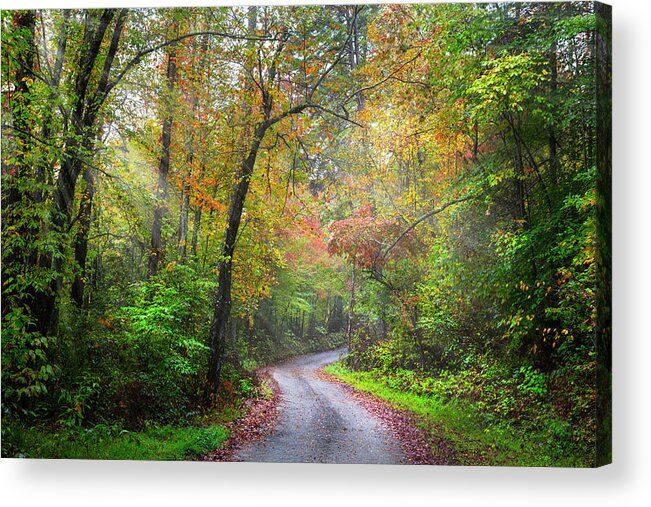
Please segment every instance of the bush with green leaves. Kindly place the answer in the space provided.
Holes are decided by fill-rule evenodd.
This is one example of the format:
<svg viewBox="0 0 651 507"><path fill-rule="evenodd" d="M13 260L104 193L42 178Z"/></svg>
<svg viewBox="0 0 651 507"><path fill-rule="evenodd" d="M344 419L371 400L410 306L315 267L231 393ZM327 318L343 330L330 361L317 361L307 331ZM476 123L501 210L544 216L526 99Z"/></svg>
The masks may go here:
<svg viewBox="0 0 651 507"><path fill-rule="evenodd" d="M2 407L3 415L18 416L28 416L33 414L34 403L48 393L48 386L56 373L49 355L49 348L54 338L44 336L33 330L33 320L20 308L16 308L4 315L2 330Z"/></svg>
<svg viewBox="0 0 651 507"><path fill-rule="evenodd" d="M118 404L127 405L127 411L136 409L130 403L134 398L145 407L128 417L142 420L147 419L171 420L182 416L198 398L203 382L203 371L207 362L210 298L215 283L198 276L191 267L183 265L169 265L162 275L131 285L132 297L131 304L122 307L116 314L114 345L118 345L121 376L115 380L117 384L115 396Z"/></svg>
<svg viewBox="0 0 651 507"><path fill-rule="evenodd" d="M198 275L191 266L170 264L159 276L133 283L116 295L122 306L118 309L109 308L100 315L90 312L86 314L70 312L64 315L62 331L53 354L61 374L57 378L56 395L49 396L50 411L60 425L68 427L83 427L108 421L119 420L129 428L140 428L146 420L180 421L197 405L203 384L203 376L207 360L207 343L210 320L211 294L215 284L210 280Z"/></svg>
<svg viewBox="0 0 651 507"><path fill-rule="evenodd" d="M87 413L93 409L93 404L95 400L101 394L101 388L100 379L95 375L86 372L77 386L73 389L63 388L59 395L59 401L63 407L59 419L59 424L65 427L80 427L84 422Z"/></svg>

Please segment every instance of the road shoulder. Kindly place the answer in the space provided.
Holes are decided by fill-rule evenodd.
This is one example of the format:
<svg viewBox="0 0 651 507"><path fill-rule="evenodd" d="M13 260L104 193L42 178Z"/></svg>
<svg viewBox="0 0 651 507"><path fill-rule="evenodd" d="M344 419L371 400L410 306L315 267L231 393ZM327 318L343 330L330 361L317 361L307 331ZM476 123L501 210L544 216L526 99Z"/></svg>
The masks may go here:
<svg viewBox="0 0 651 507"><path fill-rule="evenodd" d="M280 400L280 389L277 382L270 374L268 369L262 369L257 374L258 388L263 391L259 386L264 386L270 390L267 396L261 395L249 401L249 406L245 415L232 423L229 427L230 435L222 448L202 456L201 461L229 462L238 461L233 459L239 450L253 442L260 440L273 432L279 417L278 407Z"/></svg>
<svg viewBox="0 0 651 507"><path fill-rule="evenodd" d="M407 458L408 464L419 465L458 465L452 447L442 439L429 435L417 425L416 419L410 412L396 409L388 402L370 393L358 390L349 384L325 371L323 367L316 372L320 379L340 385L347 395L367 410L370 414L381 422L400 443Z"/></svg>

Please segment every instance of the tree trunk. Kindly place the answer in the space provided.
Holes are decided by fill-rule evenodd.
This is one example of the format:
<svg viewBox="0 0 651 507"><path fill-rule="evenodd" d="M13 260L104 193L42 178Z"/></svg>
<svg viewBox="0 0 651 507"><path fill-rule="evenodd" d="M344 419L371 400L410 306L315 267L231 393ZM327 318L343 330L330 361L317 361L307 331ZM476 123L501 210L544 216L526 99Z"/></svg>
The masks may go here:
<svg viewBox="0 0 651 507"><path fill-rule="evenodd" d="M218 285L212 322L210 332L210 341L211 353L208 368L206 388L204 394L205 402L210 405L214 403L218 390L226 339L228 334L228 327L232 303L231 299L232 279L232 262L243 209L260 144L269 125L264 121L257 125L248 156L242 163L234 188L229 208L227 226L219 266Z"/></svg>
<svg viewBox="0 0 651 507"><path fill-rule="evenodd" d="M168 96L166 97L165 114L162 127L161 140L161 153L158 171L158 183L156 195L156 202L152 227L151 240L148 266L149 276L154 276L158 274L164 258L164 247L162 235L162 228L163 220L167 210L168 178L170 163L170 149L173 119L173 114L171 102L176 80L176 49L172 46L168 53L166 78L167 76L167 88Z"/></svg>
<svg viewBox="0 0 651 507"><path fill-rule="evenodd" d="M93 207L93 201L95 193L95 179L91 168L87 167L84 172L83 177L86 186L80 202L78 230L75 239L74 251L76 266L76 271L71 290L72 301L79 310L83 307L84 297L84 289L86 282L86 263L88 248L88 240L91 223L91 219Z"/></svg>
<svg viewBox="0 0 651 507"><path fill-rule="evenodd" d="M558 181L558 175L560 170L557 152L557 144L554 121L553 118L549 125L548 134L549 166L549 176L552 189L555 189ZM557 50L555 41L550 53L550 92L552 100L554 102L558 86L558 73Z"/></svg>
<svg viewBox="0 0 651 507"><path fill-rule="evenodd" d="M335 295L333 299L333 303L329 315L327 324L327 328L328 332L338 332L342 331L344 318L343 317L343 301L341 295Z"/></svg>
<svg viewBox="0 0 651 507"><path fill-rule="evenodd" d="M35 25L35 15L33 11L14 11L12 22L15 31L19 34L16 46L20 49L15 51L14 59L16 67L12 81L15 88L8 101L11 106L11 136L15 142L16 150L23 155L14 157L14 161L8 164L2 163L3 181L2 210L21 201L23 197L23 191L21 187L21 180L29 176L30 167L26 155L31 152L33 142L31 135L35 118L29 114L32 102L30 85L34 79L33 72L35 61L35 45L34 41Z"/></svg>
<svg viewBox="0 0 651 507"><path fill-rule="evenodd" d="M418 320L418 308L414 307L410 309L408 303L402 302L404 308L409 317L409 320L411 324L418 349L420 362L420 366L423 371L427 371L429 364L429 360L425 341L422 330L419 325Z"/></svg>
<svg viewBox="0 0 651 507"><path fill-rule="evenodd" d="M526 222L526 208L524 184L525 177L524 170L524 164L523 160L522 149L517 139L515 139L516 149L514 156L514 160L515 176L513 181L515 190L515 201L514 214L515 218L523 224Z"/></svg>
<svg viewBox="0 0 651 507"><path fill-rule="evenodd" d="M210 343L211 353L209 358L206 384L204 392L204 402L209 406L214 405L217 397L232 304L231 298L232 280L232 260L243 209L260 144L268 126L264 120L256 126L247 157L242 160L232 192L227 221L227 226L223 242L222 255L218 267L218 286L215 298L215 303L210 332ZM257 6L249 6L248 11L248 33L253 35L257 22ZM251 114L251 106L246 106L245 111L245 118ZM245 89L250 90L252 84L247 77ZM253 43L249 42L250 49Z"/></svg>
<svg viewBox="0 0 651 507"><path fill-rule="evenodd" d="M349 305L348 310L347 329L346 333L347 337L347 345L350 352L352 341L352 336L354 324L354 315L355 295L356 273L354 263L352 267L351 287Z"/></svg>
<svg viewBox="0 0 651 507"><path fill-rule="evenodd" d="M194 154L194 130L191 130L186 145L186 158L187 170L186 179L183 184L181 208L179 222L178 255L181 263L185 264L187 260L187 248L189 221L190 195L189 194L190 188L187 179L191 177L193 172ZM199 100L195 83L195 87L192 91L192 101L191 113L192 117L196 117L199 107ZM202 45L202 58L199 66L203 67L205 63L205 55L207 48L207 39L204 38Z"/></svg>
<svg viewBox="0 0 651 507"><path fill-rule="evenodd" d="M52 221L52 230L56 236L58 253L51 256L51 266L55 276L50 285L50 291L34 302L38 309L40 326L45 334L55 334L58 323L58 312L56 301L63 288L63 264L65 256L65 245L70 227L76 183L82 168L82 161L94 148L97 131L96 123L99 110L104 100L109 71L113 60L111 54L107 55L98 87L93 94L88 94L88 87L92 76L92 72L98 60L105 33L116 12L106 8L97 19L97 14L87 13L82 55L74 87L74 94L76 100L72 109L73 131L68 136L54 193ZM115 30L111 47L116 51L121 30ZM123 10L119 18L123 19L127 15Z"/></svg>
<svg viewBox="0 0 651 507"><path fill-rule="evenodd" d="M43 334L55 334L57 325L57 299L63 287L63 268L77 180L85 160L94 147L97 130L98 112L106 97L109 74L128 11L121 9L111 43L102 68L97 88L91 93L89 88L100 54L105 34L117 11L110 9L85 11L84 29L79 51L79 60L72 83L71 100L72 104L68 112L70 119L70 130L63 132L65 149L59 160L60 168L52 196L52 210L48 223L43 227L54 239L54 253L49 249L39 250L29 264L42 271L51 271L52 281L47 289L39 289L29 301L29 312L36 321L36 329ZM56 88L60 80L66 46L65 28L68 16L64 16L64 27L58 45L51 85ZM43 137L49 137L49 126L44 125L48 118L44 118ZM46 172L41 168L38 173L40 178L44 178ZM49 167L53 168L56 161L50 160ZM43 190L39 198L44 200L46 196Z"/></svg>
<svg viewBox="0 0 651 507"><path fill-rule="evenodd" d="M351 35L348 40L347 50L349 58L349 68L352 74L362 63L361 39L359 31L361 21L359 15L359 7L354 5L352 6L346 6L344 12L348 31ZM359 112L364 108L365 100L364 92L360 91L357 95L357 108Z"/></svg>
<svg viewBox="0 0 651 507"><path fill-rule="evenodd" d="M182 189L182 193L179 223L178 248L177 249L179 260L182 264L185 264L187 260L187 244L189 221L189 191L190 189L188 184L184 182Z"/></svg>
<svg viewBox="0 0 651 507"><path fill-rule="evenodd" d="M194 225L191 243L191 249L192 255L196 260L197 256L198 237L202 214L202 210L201 206L197 205L195 210L193 224Z"/></svg>
<svg viewBox="0 0 651 507"><path fill-rule="evenodd" d="M95 180L92 168L86 165L83 175L86 187L81 199L79 213L79 226L75 239L74 249L75 261L75 275L71 290L71 298L78 309L82 308L84 300L84 290L86 283L86 261L88 249L88 243L93 213L93 203L95 192ZM109 76L118 47L127 14L127 10L122 10L118 17L113 30L111 41L103 67L97 89L91 97L87 104L85 121L86 127L86 135L83 142L86 148L84 153L94 153L97 149L97 143L101 138L103 128L101 124L97 125L100 108L105 99L108 88Z"/></svg>

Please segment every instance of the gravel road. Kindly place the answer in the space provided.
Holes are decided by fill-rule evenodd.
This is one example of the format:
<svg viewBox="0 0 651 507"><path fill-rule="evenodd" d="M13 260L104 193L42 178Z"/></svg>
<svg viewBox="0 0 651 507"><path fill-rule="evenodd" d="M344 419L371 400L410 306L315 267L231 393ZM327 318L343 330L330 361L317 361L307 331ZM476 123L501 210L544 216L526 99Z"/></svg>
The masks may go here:
<svg viewBox="0 0 651 507"><path fill-rule="evenodd" d="M240 449L233 457L233 461L273 462L387 464L400 464L408 462L399 443L378 420L357 402L349 397L340 385L319 379L316 374L319 368L336 360L344 353L345 349L301 356L275 366L269 371L279 385L281 392L278 423L273 432L263 440L253 442Z"/></svg>

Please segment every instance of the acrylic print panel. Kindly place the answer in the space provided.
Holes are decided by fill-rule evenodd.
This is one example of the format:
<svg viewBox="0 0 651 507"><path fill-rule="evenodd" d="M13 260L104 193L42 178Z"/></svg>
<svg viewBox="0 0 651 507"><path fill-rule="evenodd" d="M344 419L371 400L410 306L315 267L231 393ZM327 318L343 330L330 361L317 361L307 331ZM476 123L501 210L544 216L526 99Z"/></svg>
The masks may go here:
<svg viewBox="0 0 651 507"><path fill-rule="evenodd" d="M610 462L610 276L611 192L610 7L594 2L543 3L280 6L71 10L3 10L2 14L2 457L592 467Z"/></svg>

